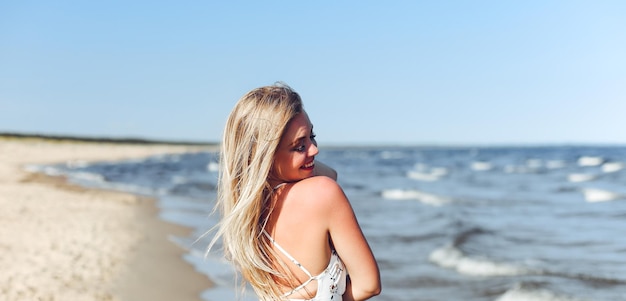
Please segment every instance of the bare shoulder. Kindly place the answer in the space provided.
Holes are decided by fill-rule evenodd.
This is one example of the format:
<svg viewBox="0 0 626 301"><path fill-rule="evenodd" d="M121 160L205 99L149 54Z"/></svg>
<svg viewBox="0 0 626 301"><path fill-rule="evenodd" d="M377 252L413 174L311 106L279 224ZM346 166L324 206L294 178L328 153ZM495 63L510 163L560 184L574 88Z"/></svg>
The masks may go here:
<svg viewBox="0 0 626 301"><path fill-rule="evenodd" d="M339 184L333 179L327 176L315 176L300 181L294 185L294 189L312 191L317 195L321 197L327 196L331 196L338 193L343 194L343 191Z"/></svg>
<svg viewBox="0 0 626 301"><path fill-rule="evenodd" d="M291 190L301 197L302 201L310 202L314 202L317 206L330 205L338 201L346 198L342 189L336 181L326 176L315 176L300 181L294 184Z"/></svg>

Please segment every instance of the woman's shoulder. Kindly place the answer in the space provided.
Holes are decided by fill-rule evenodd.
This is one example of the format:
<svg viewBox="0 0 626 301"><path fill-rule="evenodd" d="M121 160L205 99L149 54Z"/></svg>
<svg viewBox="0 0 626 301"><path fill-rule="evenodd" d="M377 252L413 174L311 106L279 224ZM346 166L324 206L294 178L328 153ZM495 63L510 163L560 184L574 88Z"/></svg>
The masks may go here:
<svg viewBox="0 0 626 301"><path fill-rule="evenodd" d="M339 198L345 198L343 191L339 184L331 178L326 176L314 176L300 181L294 184L291 190L300 200L307 202L315 202L316 204L321 205L326 201L335 201Z"/></svg>
<svg viewBox="0 0 626 301"><path fill-rule="evenodd" d="M315 220L315 225L328 227L329 219L337 209L348 202L341 188L337 182L330 178L325 176L316 176L298 181L289 187L289 191L285 201L285 207L282 209L293 215L310 221Z"/></svg>
<svg viewBox="0 0 626 301"><path fill-rule="evenodd" d="M298 182L294 185L294 189L303 190L313 190L317 193L314 194L322 194L327 193L331 194L341 192L342 194L342 190L339 184L333 179L327 176L314 176L302 180Z"/></svg>

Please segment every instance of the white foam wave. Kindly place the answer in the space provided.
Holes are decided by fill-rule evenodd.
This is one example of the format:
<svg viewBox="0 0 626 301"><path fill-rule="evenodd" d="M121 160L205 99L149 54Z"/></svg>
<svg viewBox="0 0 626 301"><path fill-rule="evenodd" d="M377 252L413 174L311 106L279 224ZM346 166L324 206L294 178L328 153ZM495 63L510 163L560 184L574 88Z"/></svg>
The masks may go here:
<svg viewBox="0 0 626 301"><path fill-rule="evenodd" d="M37 173L42 172L43 166L37 165L26 165L24 168L25 171L31 173Z"/></svg>
<svg viewBox="0 0 626 301"><path fill-rule="evenodd" d="M437 181L442 177L448 174L448 169L444 167L435 167L429 168L427 165L420 163L414 165L415 170L407 171L407 177L417 180L422 181Z"/></svg>
<svg viewBox="0 0 626 301"><path fill-rule="evenodd" d="M74 180L81 181L95 182L96 183L105 182L105 180L103 176L95 173L83 172L73 172L69 174L69 177Z"/></svg>
<svg viewBox="0 0 626 301"><path fill-rule="evenodd" d="M42 173L46 175L53 176L57 176L64 175L64 174L61 170L57 168L52 166L38 165L28 165L23 168L28 172L33 173Z"/></svg>
<svg viewBox="0 0 626 301"><path fill-rule="evenodd" d="M451 202L452 200L448 198L415 190L390 189L391 190L384 190L382 193L383 198L387 199L398 200L417 200L425 204L436 206L440 206Z"/></svg>
<svg viewBox="0 0 626 301"><path fill-rule="evenodd" d="M27 172L34 173L42 173L46 175L53 176L59 176L64 175L72 180L84 182L98 183L105 182L104 176L95 173L85 172L77 172L79 171L68 172L54 166L38 165L28 165L24 168ZM71 164L69 160L66 164L68 166L76 166L80 165L79 161L72 161L76 163L72 163Z"/></svg>
<svg viewBox="0 0 626 301"><path fill-rule="evenodd" d="M583 156L579 158L578 161L579 166L598 166L604 162L604 159L601 157Z"/></svg>
<svg viewBox="0 0 626 301"><path fill-rule="evenodd" d="M604 163L601 167L603 172L608 173L616 172L623 169L626 165L624 163L620 162L606 162L608 163Z"/></svg>
<svg viewBox="0 0 626 301"><path fill-rule="evenodd" d="M555 293L551 291L543 289L529 289L523 288L518 285L514 288L507 291L495 301L582 301L584 300L569 296Z"/></svg>
<svg viewBox="0 0 626 301"><path fill-rule="evenodd" d="M207 171L211 172L215 172L219 171L219 163L212 161L207 164Z"/></svg>
<svg viewBox="0 0 626 301"><path fill-rule="evenodd" d="M529 269L512 264L495 262L488 259L478 258L471 258L462 253L462 251L450 244L447 245L437 249L432 252L429 257L430 261L442 267L446 268L453 269L462 274L474 276L510 276L521 275L529 273Z"/></svg>
<svg viewBox="0 0 626 301"><path fill-rule="evenodd" d="M590 188L584 188L583 191L584 197L587 202L601 202L612 201L620 199L625 198L625 196L609 191L600 189Z"/></svg>
<svg viewBox="0 0 626 301"><path fill-rule="evenodd" d="M576 173L574 174L569 174L568 177L568 181L571 182L584 182L593 180L597 177L595 175L589 174L582 174Z"/></svg>
<svg viewBox="0 0 626 301"><path fill-rule="evenodd" d="M408 172L407 173L407 177L408 177L415 180L432 182L440 179L440 176L430 173L426 173L415 171L410 171Z"/></svg>
<svg viewBox="0 0 626 301"><path fill-rule="evenodd" d="M491 163L483 161L475 161L471 163L471 169L477 171L487 171L492 169L493 167L493 165Z"/></svg>

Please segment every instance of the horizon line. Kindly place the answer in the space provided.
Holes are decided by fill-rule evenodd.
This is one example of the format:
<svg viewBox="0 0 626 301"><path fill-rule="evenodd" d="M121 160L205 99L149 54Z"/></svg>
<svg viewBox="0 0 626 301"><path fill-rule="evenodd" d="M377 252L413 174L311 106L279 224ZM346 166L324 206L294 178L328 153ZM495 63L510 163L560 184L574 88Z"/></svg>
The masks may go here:
<svg viewBox="0 0 626 301"><path fill-rule="evenodd" d="M331 142L320 145L320 148L343 148L347 147L364 148L396 147L398 148L421 147L443 148L448 147L456 148L477 147L545 147L568 146L572 147L581 146L624 147L626 143L594 142L553 142L549 143L543 142L521 142L495 143L477 142L473 143L445 142L364 142L341 143ZM64 134L54 134L32 133L8 132L0 131L0 138L31 139L40 139L58 141L89 142L99 143L154 144L184 145L195 146L216 146L221 143L214 141L186 140L176 140L152 138L146 138L130 136L125 137L76 135Z"/></svg>

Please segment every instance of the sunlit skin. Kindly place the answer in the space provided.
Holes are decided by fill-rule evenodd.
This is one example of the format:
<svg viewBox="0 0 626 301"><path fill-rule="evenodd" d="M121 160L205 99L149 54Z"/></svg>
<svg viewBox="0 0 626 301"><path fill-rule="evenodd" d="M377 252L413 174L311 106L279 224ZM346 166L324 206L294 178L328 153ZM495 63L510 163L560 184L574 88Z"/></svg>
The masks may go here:
<svg viewBox="0 0 626 301"><path fill-rule="evenodd" d="M275 154L274 163L272 171L272 185L276 185L285 182L295 182L313 176L315 168L315 156L319 153L313 132L313 127L305 111L296 115L289 124L280 142Z"/></svg>
<svg viewBox="0 0 626 301"><path fill-rule="evenodd" d="M302 112L294 117L285 130L275 154L270 183L275 186L281 183L287 183L276 190L271 199L273 209L265 228L276 241L314 275L318 275L327 267L331 254L331 242L351 275L346 290L342 297L343 301L365 300L380 293L380 276L376 261L360 228L350 204L343 191L336 181L336 174L333 169L320 163L315 167L315 156L319 153L313 132L313 127L306 112ZM314 296L317 289L317 281L312 281L303 289L290 296L291 298L308 299ZM286 264L295 277L296 283L302 283L310 277L293 264ZM280 284L284 293L290 291L294 286ZM277 256L288 263L289 259L279 252Z"/></svg>

